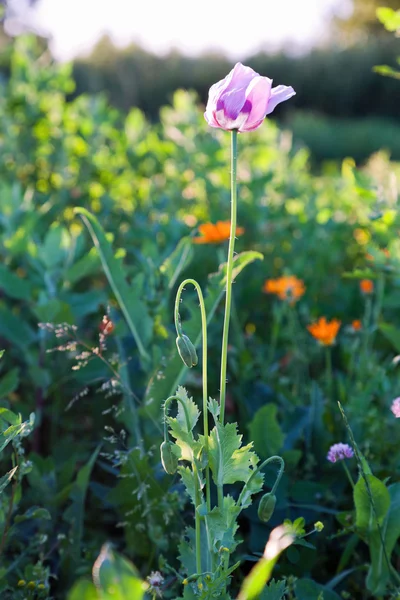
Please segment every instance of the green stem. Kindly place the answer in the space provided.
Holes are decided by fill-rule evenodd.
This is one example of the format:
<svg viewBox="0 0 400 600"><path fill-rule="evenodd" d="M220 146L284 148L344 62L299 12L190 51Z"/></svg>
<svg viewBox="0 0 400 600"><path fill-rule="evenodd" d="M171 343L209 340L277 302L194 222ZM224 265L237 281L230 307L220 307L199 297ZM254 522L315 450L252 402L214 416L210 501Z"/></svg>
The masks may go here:
<svg viewBox="0 0 400 600"><path fill-rule="evenodd" d="M268 464L272 462L279 462L280 466L275 482L270 493L274 494L279 484L281 478L283 474L285 465L283 458L279 456L275 455L263 461L252 473L248 480L245 484L239 496L237 503L238 507L242 504L243 497L249 485L255 476Z"/></svg>
<svg viewBox="0 0 400 600"><path fill-rule="evenodd" d="M197 510L201 503L201 499L199 485L199 480L197 468L194 459L193 462L193 471L195 482L195 504L196 502L195 511L195 534L196 556L196 569L197 573L202 573L201 558L201 523L200 516Z"/></svg>
<svg viewBox="0 0 400 600"><path fill-rule="evenodd" d="M353 489L354 489L354 484L355 486L353 479L347 466L345 460L343 460L342 463L344 469L347 477Z"/></svg>
<svg viewBox="0 0 400 600"><path fill-rule="evenodd" d="M269 367L272 364L275 353L280 330L281 328L284 309L284 305L280 302L276 310L276 318L274 318L273 323L271 337L270 345L269 349L267 363Z"/></svg>
<svg viewBox="0 0 400 600"><path fill-rule="evenodd" d="M328 400L329 402L332 398L332 361L331 348L330 346L326 346L326 371L327 391Z"/></svg>
<svg viewBox="0 0 400 600"><path fill-rule="evenodd" d="M208 404L208 387L207 364L207 320L204 299L201 288L197 281L189 278L183 281L179 287L176 295L174 316L176 329L178 334L182 334L182 329L179 311L179 307L181 299L181 295L185 285L190 284L194 286L198 296L201 314L202 330L202 377L203 399L203 418L204 440L204 445L206 456L208 462L209 446L209 434L208 411L207 402ZM206 498L207 512L211 511L210 471L210 470L207 462L206 471Z"/></svg>
<svg viewBox="0 0 400 600"><path fill-rule="evenodd" d="M195 482L195 533L196 555L196 569L198 573L201 573L201 523L200 516L197 509L201 503L201 497L198 472L195 460L193 456L192 466ZM169 406L172 401L176 401L180 403L184 410L188 433L190 430L190 421L186 406L182 399L176 396L171 396L164 402L164 441L167 441L168 436L167 419Z"/></svg>
<svg viewBox="0 0 400 600"><path fill-rule="evenodd" d="M235 239L236 232L237 208L237 131L233 129L231 137L231 222L226 279L226 297L221 356L220 394L220 423L224 424L225 409L226 389L227 354L232 291L232 277Z"/></svg>

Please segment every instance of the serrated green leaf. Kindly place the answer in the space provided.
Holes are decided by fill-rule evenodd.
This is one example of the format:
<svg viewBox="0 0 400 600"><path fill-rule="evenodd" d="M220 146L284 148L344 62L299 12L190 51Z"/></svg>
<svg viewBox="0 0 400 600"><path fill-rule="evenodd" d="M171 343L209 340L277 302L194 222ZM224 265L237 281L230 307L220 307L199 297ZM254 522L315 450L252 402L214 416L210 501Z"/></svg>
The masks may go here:
<svg viewBox="0 0 400 600"><path fill-rule="evenodd" d="M212 430L209 437L209 462L214 482L218 485L231 484L239 481L246 482L249 478L258 462L258 457L252 450L252 443L245 446L241 447L242 439L242 435L237 433L237 423L228 423L224 425L218 423Z"/></svg>
<svg viewBox="0 0 400 600"><path fill-rule="evenodd" d="M185 486L187 492L194 506L196 506L195 478L193 471L189 467L185 467L179 464L178 468L178 472L180 475Z"/></svg>
<svg viewBox="0 0 400 600"><path fill-rule="evenodd" d="M192 431L197 423L200 416L200 412L196 404L191 397L189 397L185 388L181 386L179 386L175 395L184 403L185 410L180 402L178 402L178 412L176 418L179 424L184 430L188 431ZM188 417L189 423L186 422Z"/></svg>
<svg viewBox="0 0 400 600"><path fill-rule="evenodd" d="M212 415L214 419L214 423L215 421L216 423L220 413L220 406L218 402L214 399L210 397L208 403L208 409L209 411Z"/></svg>
<svg viewBox="0 0 400 600"><path fill-rule="evenodd" d="M284 596L286 588L286 583L284 580L275 582L273 579L264 589L260 596L260 600L282 600Z"/></svg>
<svg viewBox="0 0 400 600"><path fill-rule="evenodd" d="M151 413L153 417L157 419L162 402L168 397L173 394L177 387L182 381L187 369L182 363L174 345L173 349L166 362L158 366L149 383L145 396L146 411ZM207 323L211 322L219 303L224 295L226 282L226 263L221 265L218 273L209 276L208 284L205 296L205 305L207 317ZM184 327L185 333L197 348L200 343L201 337L201 320L196 302L183 300L190 313L190 318L185 320ZM249 251L237 255L234 260L233 278L236 278L245 267L252 262L264 258L259 252Z"/></svg>
<svg viewBox="0 0 400 600"><path fill-rule="evenodd" d="M237 545L237 543L234 538L236 532L238 528L238 524L236 522L236 518L240 512L241 508L237 506L233 498L229 495L224 497L222 507L216 507L209 513L205 517L208 529L212 538L212 544L214 552L218 552L220 547L224 547L228 548L230 552L233 552Z"/></svg>
<svg viewBox="0 0 400 600"><path fill-rule="evenodd" d="M200 413L192 398L189 398L185 389L181 385L176 392L176 396L180 398L184 404L185 410L180 402L177 402L178 408L178 412L176 418L168 417L167 420L171 436L175 438L177 444L180 449L179 459L192 461L194 456L200 451L201 444L195 440L192 431L199 419Z"/></svg>

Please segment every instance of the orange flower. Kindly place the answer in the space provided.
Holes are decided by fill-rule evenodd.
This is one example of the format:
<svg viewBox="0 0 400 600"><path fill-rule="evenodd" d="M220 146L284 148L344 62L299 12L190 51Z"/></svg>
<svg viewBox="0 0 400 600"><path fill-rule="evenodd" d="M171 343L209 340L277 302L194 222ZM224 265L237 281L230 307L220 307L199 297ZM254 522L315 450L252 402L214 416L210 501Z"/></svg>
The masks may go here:
<svg viewBox="0 0 400 600"><path fill-rule="evenodd" d="M352 327L354 331L358 331L362 329L362 324L361 320L353 320L352 323Z"/></svg>
<svg viewBox="0 0 400 600"><path fill-rule="evenodd" d="M315 339L319 341L321 345L328 346L333 345L341 325L341 321L334 319L328 322L325 317L321 317L318 321L312 324L307 326L308 330Z"/></svg>
<svg viewBox="0 0 400 600"><path fill-rule="evenodd" d="M197 237L193 239L194 243L198 244L219 243L229 239L230 235L230 229L231 225L230 221L219 221L215 224L211 223L206 223L199 226L201 237ZM244 228L240 227L236 227L236 235L242 235L244 232Z"/></svg>
<svg viewBox="0 0 400 600"><path fill-rule="evenodd" d="M300 299L304 294L306 289L303 281L295 276L284 276L274 279L270 279L266 281L263 287L264 292L277 295L280 299L289 301L292 305Z"/></svg>
<svg viewBox="0 0 400 600"><path fill-rule="evenodd" d="M372 280L368 279L362 279L360 282L360 289L362 293L367 294L372 294L372 293L374 289L374 284Z"/></svg>

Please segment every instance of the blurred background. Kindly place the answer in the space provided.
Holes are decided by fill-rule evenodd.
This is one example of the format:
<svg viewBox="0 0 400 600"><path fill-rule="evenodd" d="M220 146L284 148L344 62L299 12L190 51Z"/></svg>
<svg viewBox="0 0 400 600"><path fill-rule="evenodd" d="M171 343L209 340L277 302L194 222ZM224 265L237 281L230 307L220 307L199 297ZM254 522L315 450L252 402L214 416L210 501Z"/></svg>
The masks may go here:
<svg viewBox="0 0 400 600"><path fill-rule="evenodd" d="M359 164L378 149L386 149L393 160L400 160L400 88L395 79L382 76L373 71L373 66L384 64L395 66L400 50L400 40L386 31L376 18L376 8L382 5L400 9L400 0L279 0L251 0L242 4L225 1L204 0L194 6L183 0L136 2L132 0L30 0L2 0L3 12L1 39L1 75L7 78L9 49L14 37L29 30L40 37L44 50L48 48L57 61L72 61L75 86L70 98L86 93L104 93L113 105L126 112L133 106L140 107L153 122L157 120L160 106L170 103L174 91L179 88L195 90L204 104L210 85L225 76L237 60L249 65L261 74L273 78L276 84L292 85L298 94L292 101L280 106L272 117L293 131L294 141L309 146L315 163L352 156Z"/></svg>

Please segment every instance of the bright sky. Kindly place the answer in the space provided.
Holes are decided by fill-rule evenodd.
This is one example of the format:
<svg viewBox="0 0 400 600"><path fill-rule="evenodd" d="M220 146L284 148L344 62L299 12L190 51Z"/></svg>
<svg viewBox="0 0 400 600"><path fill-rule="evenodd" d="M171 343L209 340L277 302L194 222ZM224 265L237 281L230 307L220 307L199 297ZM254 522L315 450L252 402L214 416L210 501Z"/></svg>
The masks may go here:
<svg viewBox="0 0 400 600"><path fill-rule="evenodd" d="M209 49L222 49L231 57L237 59L262 48L275 49L282 47L293 52L323 40L326 35L329 18L333 13L348 12L351 0L40 0L31 14L26 7L25 0L17 0L24 6L23 14L40 31L51 34L53 39L52 50L59 59L67 60L78 54L88 52L101 35L107 32L119 46L134 41L155 52L165 52L173 46L191 55Z"/></svg>

